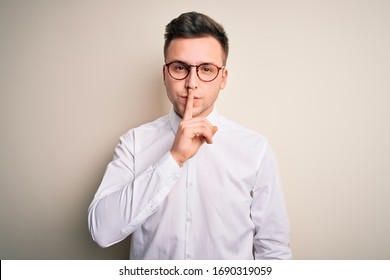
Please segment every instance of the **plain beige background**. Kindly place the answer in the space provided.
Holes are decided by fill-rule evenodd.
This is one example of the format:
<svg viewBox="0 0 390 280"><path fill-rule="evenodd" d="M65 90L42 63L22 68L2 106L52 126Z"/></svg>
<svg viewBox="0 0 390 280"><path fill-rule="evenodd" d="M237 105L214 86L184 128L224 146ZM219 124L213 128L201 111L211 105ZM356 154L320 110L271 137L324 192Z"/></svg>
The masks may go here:
<svg viewBox="0 0 390 280"><path fill-rule="evenodd" d="M166 98L162 78L164 26L173 18L184 12L195 10L208 14L224 25L230 38L231 50L228 65L230 75L227 87L221 94L217 107L220 113L266 136L272 144L278 158L292 230L291 246L296 259L390 259L390 171L390 0L260 1L148 1L0 1L0 241L0 259L127 259L129 240L107 249L98 248L90 238L87 228L87 210L120 135L132 128L169 112L170 106Z"/></svg>

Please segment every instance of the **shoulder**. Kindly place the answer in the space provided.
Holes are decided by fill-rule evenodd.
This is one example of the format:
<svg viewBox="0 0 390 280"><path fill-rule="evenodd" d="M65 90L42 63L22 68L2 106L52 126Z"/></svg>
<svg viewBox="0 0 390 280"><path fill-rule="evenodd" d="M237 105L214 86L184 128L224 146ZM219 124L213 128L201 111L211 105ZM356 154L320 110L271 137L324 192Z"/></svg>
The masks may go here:
<svg viewBox="0 0 390 280"><path fill-rule="evenodd" d="M259 143L265 144L268 142L267 141L266 137L261 134L246 127L238 123L228 119L221 115L219 117L220 131L225 134L226 134L230 137L236 137L244 140L245 139L250 139L251 141L255 141Z"/></svg>
<svg viewBox="0 0 390 280"><path fill-rule="evenodd" d="M131 130L149 130L158 129L165 126L169 124L169 115L164 115L166 116L163 116L150 122L148 122L137 127Z"/></svg>
<svg viewBox="0 0 390 280"><path fill-rule="evenodd" d="M226 146L229 147L229 153L238 159L245 159L244 162L252 162L254 167L259 168L259 167L263 161L266 154L268 154L271 148L267 139L265 136L238 123L230 120L224 117L225 116L220 116L218 130L216 135L218 135L218 140Z"/></svg>
<svg viewBox="0 0 390 280"><path fill-rule="evenodd" d="M129 130L124 134L120 137L121 141L128 141L132 142L135 134L141 134L146 133L150 135L153 135L153 131L158 132L162 130L169 130L170 128L169 119L169 115L166 115L159 118L136 127Z"/></svg>

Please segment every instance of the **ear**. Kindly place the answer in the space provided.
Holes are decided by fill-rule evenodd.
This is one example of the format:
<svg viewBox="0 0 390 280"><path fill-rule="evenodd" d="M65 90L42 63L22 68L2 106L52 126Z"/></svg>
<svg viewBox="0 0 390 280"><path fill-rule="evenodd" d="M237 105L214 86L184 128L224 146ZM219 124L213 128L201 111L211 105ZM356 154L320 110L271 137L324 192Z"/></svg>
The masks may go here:
<svg viewBox="0 0 390 280"><path fill-rule="evenodd" d="M228 74L228 69L225 68L221 70L223 71L222 74L222 78L220 88L222 91L225 87L227 82Z"/></svg>
<svg viewBox="0 0 390 280"><path fill-rule="evenodd" d="M162 68L163 72L163 79L164 85L166 85L165 78L166 77L165 72L165 65L163 65L163 70Z"/></svg>

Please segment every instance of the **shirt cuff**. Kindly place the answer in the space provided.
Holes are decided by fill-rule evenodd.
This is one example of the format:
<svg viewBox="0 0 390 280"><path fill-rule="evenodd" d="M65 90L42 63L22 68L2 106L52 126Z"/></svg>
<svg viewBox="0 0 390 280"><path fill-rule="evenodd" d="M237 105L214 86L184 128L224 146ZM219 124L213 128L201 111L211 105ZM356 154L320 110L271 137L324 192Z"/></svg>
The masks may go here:
<svg viewBox="0 0 390 280"><path fill-rule="evenodd" d="M176 178L176 179L179 177L181 172L181 168L171 154L169 150L167 153L163 155L161 159L155 164L156 169L159 173L165 177L168 176L172 176Z"/></svg>

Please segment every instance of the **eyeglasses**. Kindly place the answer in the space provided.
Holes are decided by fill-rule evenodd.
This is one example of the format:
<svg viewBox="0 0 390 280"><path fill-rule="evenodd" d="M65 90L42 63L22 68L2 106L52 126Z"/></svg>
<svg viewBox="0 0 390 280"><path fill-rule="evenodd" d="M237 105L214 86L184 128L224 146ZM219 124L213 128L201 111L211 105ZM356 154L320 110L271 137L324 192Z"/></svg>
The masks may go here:
<svg viewBox="0 0 390 280"><path fill-rule="evenodd" d="M195 67L197 75L199 79L205 82L210 82L216 79L218 75L220 70L226 66L219 67L213 64L208 63L204 63L199 65L189 65L183 62L175 61L164 65L167 66L168 72L171 77L176 80L183 80L188 77L189 73L190 73L191 67Z"/></svg>

